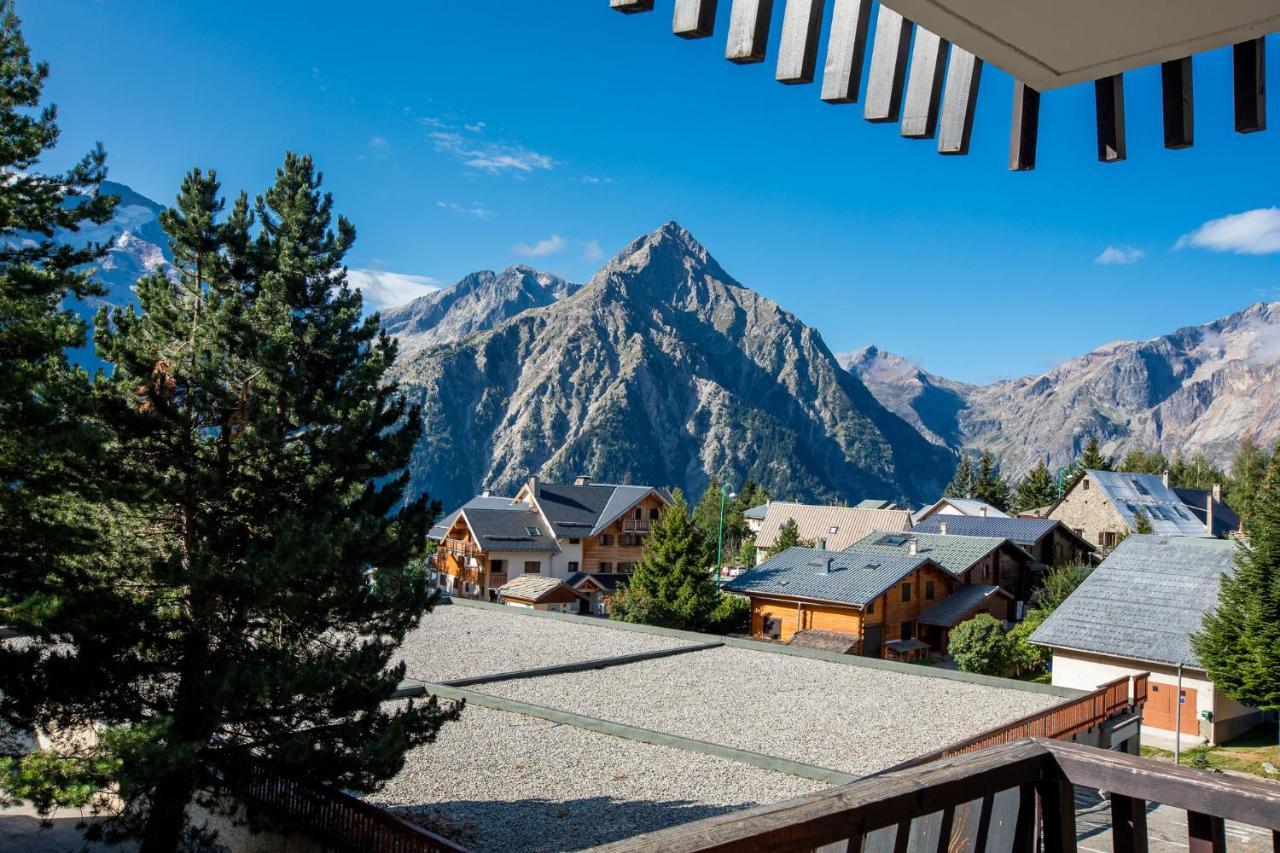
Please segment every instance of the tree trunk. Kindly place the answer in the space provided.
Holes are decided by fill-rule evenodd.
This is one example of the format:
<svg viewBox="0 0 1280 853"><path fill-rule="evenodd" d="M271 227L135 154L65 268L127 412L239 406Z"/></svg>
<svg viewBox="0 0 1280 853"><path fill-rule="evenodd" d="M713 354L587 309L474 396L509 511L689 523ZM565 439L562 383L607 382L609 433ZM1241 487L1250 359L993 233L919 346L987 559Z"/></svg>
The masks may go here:
<svg viewBox="0 0 1280 853"><path fill-rule="evenodd" d="M186 808L194 793L194 779L189 772L179 772L165 777L157 784L155 794L151 802L144 830L140 853L171 853L179 849L179 841L186 825Z"/></svg>

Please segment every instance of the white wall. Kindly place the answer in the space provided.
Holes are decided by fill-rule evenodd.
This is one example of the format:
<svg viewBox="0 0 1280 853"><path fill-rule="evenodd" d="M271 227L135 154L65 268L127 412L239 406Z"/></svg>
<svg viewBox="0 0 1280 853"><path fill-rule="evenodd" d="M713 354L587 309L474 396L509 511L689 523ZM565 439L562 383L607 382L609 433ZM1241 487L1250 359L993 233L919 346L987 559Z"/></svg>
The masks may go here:
<svg viewBox="0 0 1280 853"><path fill-rule="evenodd" d="M1053 656L1052 685L1085 690L1092 690L1107 682L1123 676L1151 672L1150 681L1176 689L1178 681L1176 668L1136 661L1055 649ZM1204 673L1195 670L1183 669L1182 687L1197 690L1196 708L1183 707L1183 714L1193 714L1200 723L1200 731L1204 739L1217 743L1220 725L1224 739L1229 739L1241 733L1240 726L1244 721L1236 718L1256 716L1257 712L1238 704L1216 691L1213 684ZM1144 725L1143 734L1152 734L1162 737L1173 737L1172 730L1154 729ZM1214 716L1211 723L1200 720L1200 711L1210 711Z"/></svg>
<svg viewBox="0 0 1280 853"><path fill-rule="evenodd" d="M503 560L505 564L505 571L509 581L525 573L524 567L526 561L538 561L541 566L540 574L548 574L553 557L548 553L492 551L488 553L492 565L492 560Z"/></svg>
<svg viewBox="0 0 1280 853"><path fill-rule="evenodd" d="M556 540L561 549L561 553L553 555L550 559L551 567L550 572L551 576L562 579L566 578L575 571L581 570L582 562L582 546L580 541L576 544L570 544L567 538ZM575 570L569 568L570 561L576 563L579 568Z"/></svg>

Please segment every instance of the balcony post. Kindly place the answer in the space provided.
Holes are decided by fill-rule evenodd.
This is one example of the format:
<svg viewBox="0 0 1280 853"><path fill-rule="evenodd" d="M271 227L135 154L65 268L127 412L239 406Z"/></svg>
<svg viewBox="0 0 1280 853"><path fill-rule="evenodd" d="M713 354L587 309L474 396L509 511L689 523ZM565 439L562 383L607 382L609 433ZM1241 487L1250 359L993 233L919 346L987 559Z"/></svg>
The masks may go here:
<svg viewBox="0 0 1280 853"><path fill-rule="evenodd" d="M1191 853L1226 853L1225 824L1223 818L1192 811L1187 811L1188 833L1188 848Z"/></svg>
<svg viewBox="0 0 1280 853"><path fill-rule="evenodd" d="M1045 853L1073 853L1076 849L1076 831L1074 786L1065 778L1041 780L1036 786L1041 802L1044 849Z"/></svg>
<svg viewBox="0 0 1280 853"><path fill-rule="evenodd" d="M1113 846L1115 853L1148 853L1148 838L1146 820L1145 801L1122 795L1113 793L1111 799Z"/></svg>

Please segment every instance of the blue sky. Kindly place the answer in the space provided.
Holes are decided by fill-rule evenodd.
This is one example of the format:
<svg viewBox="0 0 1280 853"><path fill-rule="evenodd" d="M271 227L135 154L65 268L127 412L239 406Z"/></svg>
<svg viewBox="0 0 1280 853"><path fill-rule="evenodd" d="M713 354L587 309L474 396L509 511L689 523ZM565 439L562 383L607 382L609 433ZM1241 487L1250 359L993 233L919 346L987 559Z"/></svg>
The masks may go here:
<svg viewBox="0 0 1280 853"><path fill-rule="evenodd" d="M1230 55L1226 50L1196 57L1196 147L1171 153L1161 147L1158 68L1126 74L1129 161L1111 166L1095 162L1092 86L1078 86L1044 95L1038 170L1020 175L1006 172L1011 80L991 67L984 73L971 155L940 158L931 143L902 140L895 127L862 122L860 107L821 104L816 86L787 87L772 81L772 62L740 68L722 60L729 2L722 2L715 37L690 43L670 35L670 0L648 15L622 16L601 0L439 0L358 4L313 0L149 2L142 0L18 0L33 52L53 65L48 94L59 106L64 137L48 164L62 166L98 139L108 148L112 178L168 204L184 171L195 165L217 168L228 190L263 190L286 148L313 153L341 210L359 229L351 267L391 273L404 294L432 281L449 283L474 270L524 262L582 281L629 240L674 218L691 230L738 280L778 302L818 329L835 352L875 343L951 377L977 382L1038 371L1113 339L1149 337L1280 296L1277 130L1242 137L1232 131ZM1206 222L1249 211L1259 212L1196 232ZM1268 65L1280 68L1280 38L1272 38ZM1269 113L1280 120L1279 86L1272 86ZM779 3L769 58L776 57Z"/></svg>

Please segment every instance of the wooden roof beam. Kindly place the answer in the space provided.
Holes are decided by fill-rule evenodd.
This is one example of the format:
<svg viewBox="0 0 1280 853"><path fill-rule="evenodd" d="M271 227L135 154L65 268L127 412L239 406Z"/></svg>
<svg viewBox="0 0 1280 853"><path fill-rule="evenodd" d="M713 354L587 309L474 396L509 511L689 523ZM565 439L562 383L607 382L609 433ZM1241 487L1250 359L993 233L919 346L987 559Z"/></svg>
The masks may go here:
<svg viewBox="0 0 1280 853"><path fill-rule="evenodd" d="M1037 152L1040 93L1021 81L1015 81L1014 88L1010 143L1010 159L1009 170L1014 171L1030 171L1035 169Z"/></svg>
<svg viewBox="0 0 1280 853"><path fill-rule="evenodd" d="M819 39L825 0L787 0L784 11L776 77L778 81L787 84L807 84L813 81L815 74Z"/></svg>
<svg viewBox="0 0 1280 853"><path fill-rule="evenodd" d="M1265 37L1236 44L1233 51L1234 69L1235 128L1238 133L1250 133L1264 130L1266 125L1265 80Z"/></svg>
<svg viewBox="0 0 1280 853"><path fill-rule="evenodd" d="M717 0L675 0L673 20L673 34L686 39L704 38L713 34L714 24L717 8Z"/></svg>
<svg viewBox="0 0 1280 853"><path fill-rule="evenodd" d="M1167 149L1183 149L1193 145L1194 137L1192 63L1191 57L1161 63L1164 142Z"/></svg>
<svg viewBox="0 0 1280 853"><path fill-rule="evenodd" d="M939 153L945 154L964 155L969 151L983 61L971 53L959 47L952 46L948 63L946 81L941 110L941 128L938 144Z"/></svg>
<svg viewBox="0 0 1280 853"><path fill-rule="evenodd" d="M765 58L772 12L773 0L733 0L730 16L728 38L726 46L726 59L739 64L749 64L762 62Z"/></svg>
<svg viewBox="0 0 1280 853"><path fill-rule="evenodd" d="M610 0L610 8L625 14L631 14L652 11L654 4L653 0Z"/></svg>
<svg viewBox="0 0 1280 853"><path fill-rule="evenodd" d="M925 28L917 26L912 51L905 96L905 105L901 121L901 136L909 138L926 139L935 137L943 82L948 52L950 47L948 42Z"/></svg>
<svg viewBox="0 0 1280 853"><path fill-rule="evenodd" d="M859 96L871 8L871 0L835 0L829 37L822 86L821 99L829 103L838 104L857 102Z"/></svg>
<svg viewBox="0 0 1280 853"><path fill-rule="evenodd" d="M1105 163L1125 161L1127 154L1124 109L1123 75L1118 74L1095 81L1095 99L1097 122L1097 151L1099 161Z"/></svg>
<svg viewBox="0 0 1280 853"><path fill-rule="evenodd" d="M906 67L910 48L913 24L901 15L881 4L878 11L869 76L864 107L864 119L873 122L886 122L897 121L900 114Z"/></svg>

